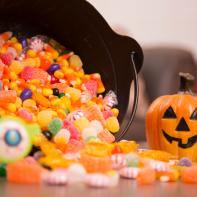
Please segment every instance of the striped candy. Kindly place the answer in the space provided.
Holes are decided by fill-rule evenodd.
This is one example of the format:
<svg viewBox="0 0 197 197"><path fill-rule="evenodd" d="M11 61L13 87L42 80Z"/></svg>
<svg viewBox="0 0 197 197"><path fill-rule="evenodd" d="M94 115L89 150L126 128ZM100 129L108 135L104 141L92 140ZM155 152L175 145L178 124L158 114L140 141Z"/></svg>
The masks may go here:
<svg viewBox="0 0 197 197"><path fill-rule="evenodd" d="M114 169L118 169L122 168L126 166L126 159L124 154L114 154L111 156L112 164L112 168Z"/></svg>
<svg viewBox="0 0 197 197"><path fill-rule="evenodd" d="M126 167L119 170L119 172L120 176L126 178L133 179L137 178L138 175L141 169L136 167Z"/></svg>

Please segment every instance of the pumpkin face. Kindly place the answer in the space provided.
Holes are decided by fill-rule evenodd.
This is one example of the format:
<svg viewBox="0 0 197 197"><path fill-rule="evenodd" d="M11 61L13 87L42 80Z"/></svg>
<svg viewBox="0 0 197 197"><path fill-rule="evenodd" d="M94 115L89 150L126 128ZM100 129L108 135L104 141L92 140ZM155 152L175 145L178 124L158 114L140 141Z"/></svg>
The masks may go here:
<svg viewBox="0 0 197 197"><path fill-rule="evenodd" d="M147 140L150 148L164 150L179 157L179 158L184 157L188 157L194 161L197 161L197 97L187 94L176 94L174 95L164 96L160 97L153 102L149 109L147 113L146 120L146 130Z"/></svg>

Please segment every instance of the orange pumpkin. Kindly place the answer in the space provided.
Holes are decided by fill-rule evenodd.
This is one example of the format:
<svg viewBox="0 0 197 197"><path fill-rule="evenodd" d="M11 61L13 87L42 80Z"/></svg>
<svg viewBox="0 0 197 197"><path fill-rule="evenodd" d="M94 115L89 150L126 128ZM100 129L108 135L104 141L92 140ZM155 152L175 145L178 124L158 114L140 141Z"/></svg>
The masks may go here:
<svg viewBox="0 0 197 197"><path fill-rule="evenodd" d="M187 157L194 161L197 161L197 102L197 98L192 92L190 88L193 81L194 81L194 77L188 73L180 73L181 82L180 85L180 90L177 94L161 96L154 101L149 108L146 117L146 135L148 144L151 149L163 150L175 155L179 158L183 157Z"/></svg>

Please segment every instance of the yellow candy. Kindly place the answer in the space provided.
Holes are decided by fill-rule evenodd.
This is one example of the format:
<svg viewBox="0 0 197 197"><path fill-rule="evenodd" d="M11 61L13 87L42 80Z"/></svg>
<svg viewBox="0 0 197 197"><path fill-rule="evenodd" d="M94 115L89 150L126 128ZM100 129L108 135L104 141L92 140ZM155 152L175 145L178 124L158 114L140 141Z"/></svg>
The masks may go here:
<svg viewBox="0 0 197 197"><path fill-rule="evenodd" d="M36 67L36 63L34 58L27 58L23 60L23 65L26 66Z"/></svg>
<svg viewBox="0 0 197 197"><path fill-rule="evenodd" d="M12 73L13 72L18 75L19 74L21 73L24 68L24 67L19 61L15 61L15 60L10 64L9 69Z"/></svg>
<svg viewBox="0 0 197 197"><path fill-rule="evenodd" d="M64 159L64 158L60 156L48 155L50 156L43 157L42 156L40 160L39 158L39 162L43 165L51 167L52 169L61 168L68 168L70 164L71 165L73 162L74 161Z"/></svg>
<svg viewBox="0 0 197 197"><path fill-rule="evenodd" d="M66 113L64 109L57 109L57 113L60 118L65 118L66 117Z"/></svg>
<svg viewBox="0 0 197 197"><path fill-rule="evenodd" d="M119 110L116 108L112 108L111 111L114 115L115 116L117 117L119 113Z"/></svg>
<svg viewBox="0 0 197 197"><path fill-rule="evenodd" d="M69 59L70 66L73 67L77 66L78 67L82 67L83 64L79 56L77 55L72 55Z"/></svg>
<svg viewBox="0 0 197 197"><path fill-rule="evenodd" d="M51 96L52 94L53 96L53 91L51 89L47 88L43 88L42 91L43 95L47 97Z"/></svg>
<svg viewBox="0 0 197 197"><path fill-rule="evenodd" d="M8 104L8 109L9 111L14 113L14 111L15 113L17 108L15 104L11 103Z"/></svg>
<svg viewBox="0 0 197 197"><path fill-rule="evenodd" d="M13 43L19 42L18 41L16 37L15 37L13 37L9 40Z"/></svg>
<svg viewBox="0 0 197 197"><path fill-rule="evenodd" d="M35 51L31 49L30 48L27 52L27 56L32 58L35 57L37 56L35 55L37 55Z"/></svg>
<svg viewBox="0 0 197 197"><path fill-rule="evenodd" d="M64 73L60 70L56 70L58 71L55 71L54 76L59 79L65 78L64 77Z"/></svg>
<svg viewBox="0 0 197 197"><path fill-rule="evenodd" d="M40 80L38 79L33 79L29 81L29 83L34 85L39 86L40 84Z"/></svg>
<svg viewBox="0 0 197 197"><path fill-rule="evenodd" d="M22 99L21 101L20 97L17 97L15 104L15 105L17 108L21 108L22 104Z"/></svg>
<svg viewBox="0 0 197 197"><path fill-rule="evenodd" d="M135 141L121 141L116 144L119 146L123 153L127 153L132 152L138 151L137 150L139 146Z"/></svg>
<svg viewBox="0 0 197 197"><path fill-rule="evenodd" d="M59 54L55 49L52 53L52 55L53 59L57 59L59 55Z"/></svg>
<svg viewBox="0 0 197 197"><path fill-rule="evenodd" d="M74 121L74 124L80 131L84 131L82 130L86 128L89 127L90 123L88 119L84 117L82 117Z"/></svg>
<svg viewBox="0 0 197 197"><path fill-rule="evenodd" d="M40 58L36 57L37 58L34 58L35 63L35 67L40 67L41 61L40 63Z"/></svg>
<svg viewBox="0 0 197 197"><path fill-rule="evenodd" d="M63 104L65 104L66 107L69 108L71 107L71 103L70 98L69 98L65 96L61 97L60 99Z"/></svg>
<svg viewBox="0 0 197 197"><path fill-rule="evenodd" d="M37 90L37 87L34 85L30 85L29 87L32 91L33 92Z"/></svg>
<svg viewBox="0 0 197 197"><path fill-rule="evenodd" d="M46 155L60 155L57 149L56 148L54 143L48 141L44 141L40 146L42 152Z"/></svg>
<svg viewBox="0 0 197 197"><path fill-rule="evenodd" d="M27 100L23 101L23 107L26 108L30 108L36 106L36 102L32 99L25 99Z"/></svg>
<svg viewBox="0 0 197 197"><path fill-rule="evenodd" d="M71 100L75 101L79 100L81 95L81 91L78 89L70 87L69 87L65 90L65 94L66 94L70 95L71 99Z"/></svg>
<svg viewBox="0 0 197 197"><path fill-rule="evenodd" d="M33 136L33 141L32 141L35 146L41 146L39 145L43 144L43 142L47 141L47 140L44 135L40 134L41 135L37 135Z"/></svg>
<svg viewBox="0 0 197 197"><path fill-rule="evenodd" d="M10 82L9 87L11 88L9 89L16 90L18 89L17 83L16 85L16 82Z"/></svg>
<svg viewBox="0 0 197 197"><path fill-rule="evenodd" d="M50 121L51 123L53 116L53 111L51 110L43 110L39 112L37 116L37 120L41 127L42 128L47 128L47 127L49 123Z"/></svg>
<svg viewBox="0 0 197 197"><path fill-rule="evenodd" d="M63 64L62 69L64 68L65 69L69 67L69 62L66 60L64 59L62 60L61 61L62 66Z"/></svg>
<svg viewBox="0 0 197 197"><path fill-rule="evenodd" d="M116 117L109 117L106 121L105 128L106 126L106 129L113 133L114 133L118 132L120 128L118 120Z"/></svg>
<svg viewBox="0 0 197 197"><path fill-rule="evenodd" d="M106 143L97 141L92 141L87 144L85 146L84 150L82 152L84 151L86 153L93 156L99 157L103 157L110 156L111 154L112 148L113 150L113 145L111 144Z"/></svg>
<svg viewBox="0 0 197 197"><path fill-rule="evenodd" d="M21 52L22 50L22 45L21 44L17 42L17 43L14 44L14 48L15 48L17 52Z"/></svg>
<svg viewBox="0 0 197 197"><path fill-rule="evenodd" d="M51 100L51 105L54 106L58 106L61 102L61 100L57 98Z"/></svg>
<svg viewBox="0 0 197 197"><path fill-rule="evenodd" d="M0 108L0 116L2 116L6 115L6 111Z"/></svg>
<svg viewBox="0 0 197 197"><path fill-rule="evenodd" d="M14 72L10 72L10 79L15 81L16 79L17 81L18 77L16 73Z"/></svg>

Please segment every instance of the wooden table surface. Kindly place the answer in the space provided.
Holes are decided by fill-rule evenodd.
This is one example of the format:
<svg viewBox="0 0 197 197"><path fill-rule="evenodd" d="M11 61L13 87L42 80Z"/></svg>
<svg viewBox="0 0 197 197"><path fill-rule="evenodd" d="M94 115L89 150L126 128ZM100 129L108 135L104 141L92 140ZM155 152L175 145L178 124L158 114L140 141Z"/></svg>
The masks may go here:
<svg viewBox="0 0 197 197"><path fill-rule="evenodd" d="M197 185L188 184L184 184L179 182L175 183L164 183L156 182L155 184L151 185L138 186L135 181L127 179L122 179L117 187L111 188L101 189L89 188L85 186L80 184L76 185L58 186L34 185L23 185L11 183L7 183L6 180L1 178L0 181L0 197L59 197L128 197L177 197L197 197Z"/></svg>

